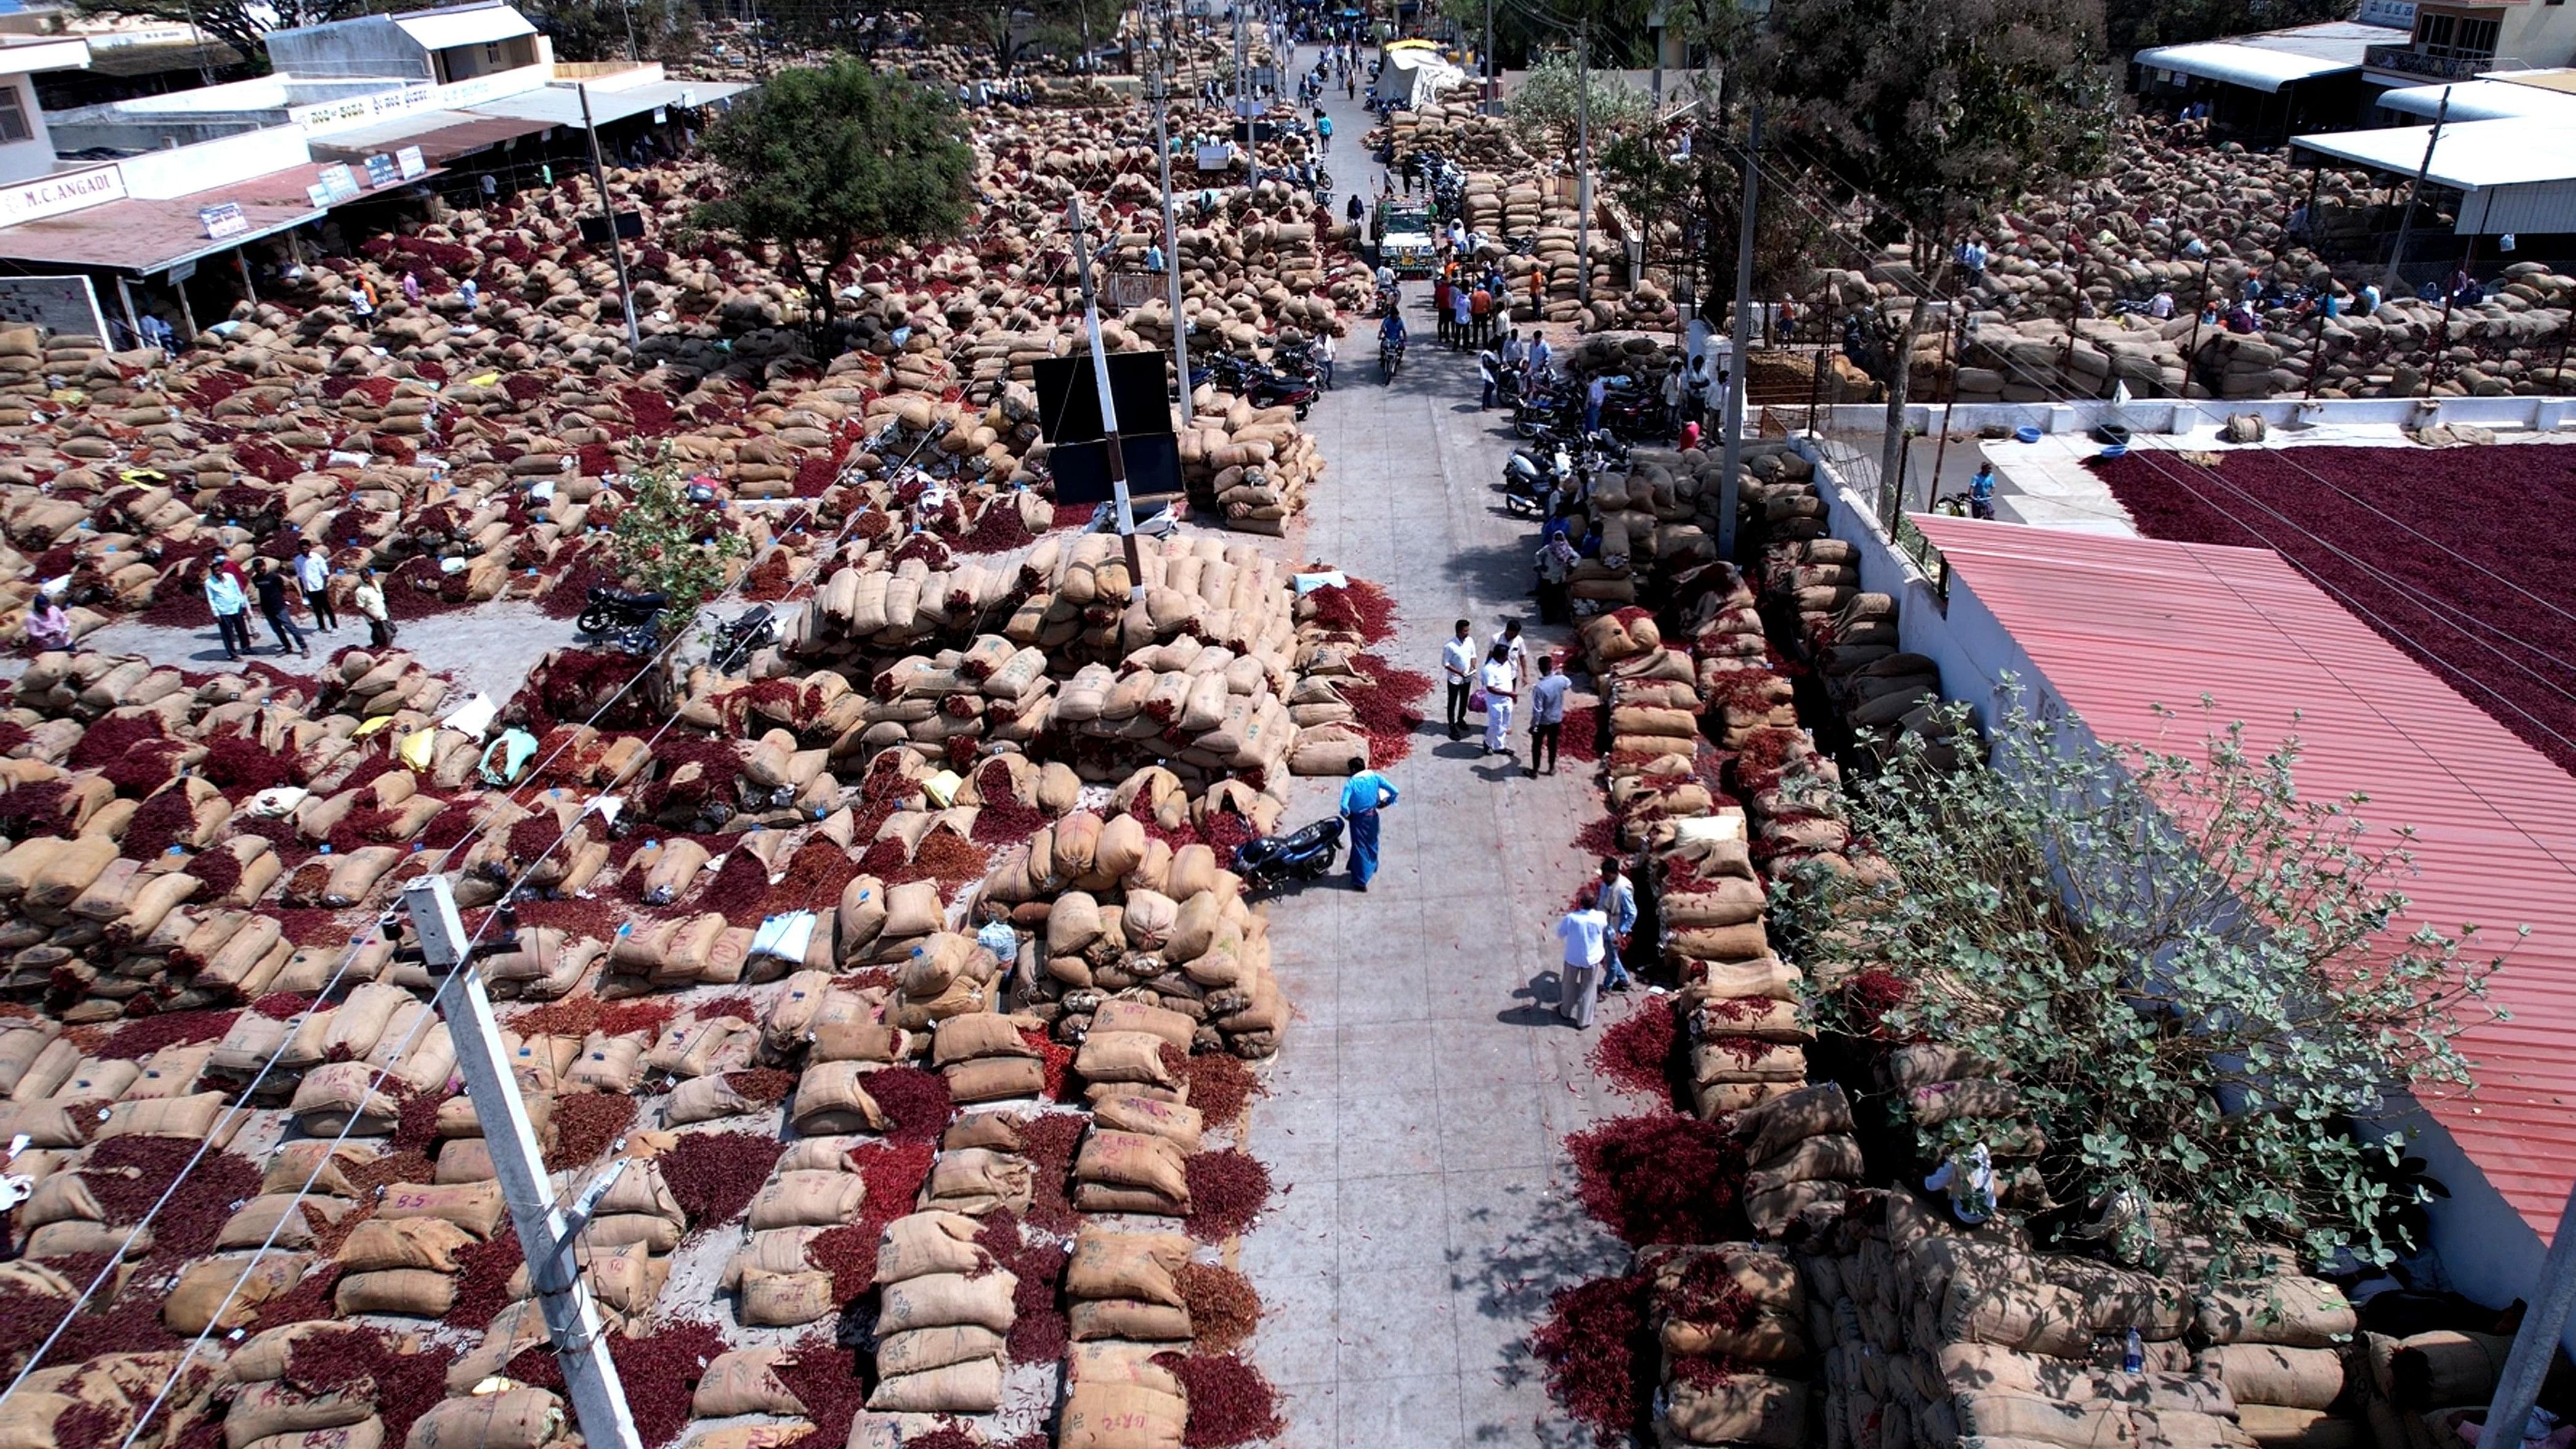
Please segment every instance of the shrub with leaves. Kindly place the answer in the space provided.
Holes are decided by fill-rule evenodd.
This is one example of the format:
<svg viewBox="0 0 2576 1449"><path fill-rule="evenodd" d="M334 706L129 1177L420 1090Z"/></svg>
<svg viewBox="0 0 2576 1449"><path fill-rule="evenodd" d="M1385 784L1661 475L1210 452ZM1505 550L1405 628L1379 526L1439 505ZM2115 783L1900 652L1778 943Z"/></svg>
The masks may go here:
<svg viewBox="0 0 2576 1449"><path fill-rule="evenodd" d="M2402 1138L2351 1128L2403 1115L2403 1085L2466 1082L2458 1034L2493 1017L2483 987L2501 959L2470 954L2475 925L2421 921L2398 886L2413 868L2405 830L2372 830L2358 813L2364 797L2310 799L2296 788L2297 740L2258 754L2240 724L2219 725L2206 702L2191 726L2171 714L2180 744L2097 745L2079 723L2006 715L1986 765L1940 770L1912 736L1881 774L1851 787L1851 826L1893 869L1867 879L1815 869L1783 891L1823 977L1882 971L1905 988L1874 993L1865 1022L1840 997L1818 1005L1833 1028L1951 1047L2015 1085L2018 1111L2047 1138L2038 1165L2051 1199L2098 1223L2121 1258L2159 1265L2158 1230L2209 1235L2222 1270L2264 1241L2294 1244L2319 1263L2345 1252L2381 1264L2414 1245L2400 1226L2426 1187L2400 1173ZM1958 1119L1916 1131L1927 1159L1960 1160L2002 1124Z"/></svg>
<svg viewBox="0 0 2576 1449"><path fill-rule="evenodd" d="M685 628L698 606L724 586L727 562L748 552L748 538L727 526L719 510L690 498L688 479L667 453L632 476L628 488L630 496L611 528L611 550L619 574L640 588L664 593L669 598L662 617L665 629Z"/></svg>

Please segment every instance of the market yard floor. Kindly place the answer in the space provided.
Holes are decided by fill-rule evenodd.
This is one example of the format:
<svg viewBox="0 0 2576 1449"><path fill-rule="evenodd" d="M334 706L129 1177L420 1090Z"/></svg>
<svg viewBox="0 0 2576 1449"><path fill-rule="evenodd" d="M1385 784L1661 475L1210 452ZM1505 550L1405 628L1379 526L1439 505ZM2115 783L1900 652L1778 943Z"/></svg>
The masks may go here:
<svg viewBox="0 0 2576 1449"><path fill-rule="evenodd" d="M1572 841L1603 809L1589 767L1568 762L1557 776L1525 779L1526 729L1515 729L1513 768L1432 726L1388 773L1404 797L1384 818L1384 868L1365 896L1338 875L1270 905L1279 980L1303 1018L1287 1038L1248 1134L1282 1191L1241 1255L1267 1306L1252 1354L1283 1392L1290 1447L1588 1443L1589 1436L1555 1411L1523 1343L1557 1289L1624 1265L1627 1251L1583 1214L1560 1138L1602 1118L1643 1110L1599 1085L1584 1056L1612 1020L1662 1003L1649 995L1608 996L1592 1030L1581 1033L1554 1017L1553 922L1590 870ZM1526 591L1535 530L1503 513L1497 483L1511 443L1501 412L1478 413L1472 356L1436 346L1425 283L1409 288L1414 347L1394 387L1378 383L1373 321L1356 325L1341 353L1339 388L1318 401L1309 423L1331 467L1314 491L1299 553L1384 585L1400 608L1399 634L1379 650L1400 666L1433 675L1452 620L1468 616L1484 639L1507 617L1532 616ZM1378 167L1364 163L1365 111L1334 98L1336 181L1373 197ZM1338 782L1300 779L1289 818L1299 823L1331 812ZM1570 631L1532 629L1540 645L1565 643Z"/></svg>
<svg viewBox="0 0 2576 1449"><path fill-rule="evenodd" d="M426 670L453 676L463 688L450 698L464 699L479 691L503 705L519 690L529 672L549 651L577 644L574 620L551 617L532 603L497 601L398 624L397 647L412 654ZM100 629L83 639L81 647L209 675L240 668L225 659L221 640L211 621L196 629L153 625L128 618ZM347 647L364 647L368 636L364 622L351 610L342 612L339 629L326 633L304 628L313 656L280 655L263 619L254 618L260 642L244 662L257 662L294 675L317 675L330 656ZM27 657L0 658L0 677L13 679L25 669ZM307 616L299 614L294 621L303 628Z"/></svg>

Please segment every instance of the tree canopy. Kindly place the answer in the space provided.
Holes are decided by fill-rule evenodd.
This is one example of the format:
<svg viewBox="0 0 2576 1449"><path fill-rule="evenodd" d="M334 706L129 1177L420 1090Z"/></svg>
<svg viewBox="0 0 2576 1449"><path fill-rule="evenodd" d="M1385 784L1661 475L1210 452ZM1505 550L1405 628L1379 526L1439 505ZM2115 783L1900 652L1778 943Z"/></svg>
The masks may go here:
<svg viewBox="0 0 2576 1449"><path fill-rule="evenodd" d="M209 36L229 46L254 70L263 74L271 69L264 40L269 31L314 25L381 11L389 7L366 0L75 0L81 14L145 16L180 25L193 24ZM410 9L416 5L393 5L390 9Z"/></svg>
<svg viewBox="0 0 2576 1449"><path fill-rule="evenodd" d="M930 0L921 7L923 33L931 39L979 48L991 58L1001 76L1008 77L1017 63L1029 54L1074 52L1115 37L1122 8L1119 0Z"/></svg>
<svg viewBox="0 0 2576 1449"><path fill-rule="evenodd" d="M828 309L831 275L862 241L953 235L966 221L974 160L953 105L943 92L900 77L873 73L865 63L845 56L820 69L785 69L706 131L703 145L720 170L722 195L697 207L694 223L754 246L771 243L780 249L782 269L812 297L819 312Z"/></svg>
<svg viewBox="0 0 2576 1449"><path fill-rule="evenodd" d="M1914 244L1916 267L1929 275L1952 240L2019 193L2092 168L2108 151L2116 87L2102 60L2102 0L1776 0L1769 23L1757 29L1748 47L1752 86L1768 107L1770 129L1795 160L1870 199L1904 226Z"/></svg>
<svg viewBox="0 0 2576 1449"><path fill-rule="evenodd" d="M1559 55L1544 60L1505 101L1505 116L1532 150L1563 155L1571 165L1577 150L1578 108L1588 87L1591 142L1597 155L1619 136L1639 133L1651 124L1654 116L1652 98L1615 71L1595 67L1586 75L1580 73L1570 57Z"/></svg>
<svg viewBox="0 0 2576 1449"><path fill-rule="evenodd" d="M2181 745L2096 748L2079 726L2010 714L1999 725L1991 763L1946 768L1912 735L1886 771L1849 788L1850 828L1885 860L1884 873L1808 872L1783 893L1817 979L1840 984L1819 1008L1829 1028L1887 1043L1937 1043L2012 1084L2012 1108L1915 1129L1924 1160L1957 1162L1986 1145L2004 1177L2026 1162L2055 1205L2058 1230L2105 1236L2124 1260L2154 1263L2176 1233L2208 1235L2223 1268L2265 1243L2293 1245L2316 1263L2347 1253L2382 1265L2404 1249L2423 1193L2399 1141L2355 1126L2401 1116L2390 1094L2409 1083L2466 1081L2456 1035L2493 1015L2481 998L2497 962L2429 924L2404 929L2405 832L2369 829L2358 798L2311 799L2296 788L2296 741L2257 754L2239 725L2217 725L2204 708L2196 727L2174 716ZM1975 738L1956 706L1945 728Z"/></svg>

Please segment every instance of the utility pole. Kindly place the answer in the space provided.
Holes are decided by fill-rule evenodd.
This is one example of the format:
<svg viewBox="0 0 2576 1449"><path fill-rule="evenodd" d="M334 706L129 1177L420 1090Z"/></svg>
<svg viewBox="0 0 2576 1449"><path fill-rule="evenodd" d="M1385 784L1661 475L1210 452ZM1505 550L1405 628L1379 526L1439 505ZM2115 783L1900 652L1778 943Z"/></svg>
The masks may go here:
<svg viewBox="0 0 2576 1449"><path fill-rule="evenodd" d="M1589 141L1589 98L1588 21L1577 30L1578 128L1578 301L1587 308L1591 300L1591 264L1589 244L1593 204Z"/></svg>
<svg viewBox="0 0 2576 1449"><path fill-rule="evenodd" d="M2400 269L2413 226L2414 215L2427 179L2447 116L2452 88L2446 85L2440 96L2435 119L2428 137L2423 157L2409 190L2407 203L2382 286L2387 298L2395 298L2400 284ZM2314 225L2313 212L2310 224Z"/></svg>
<svg viewBox="0 0 2576 1449"><path fill-rule="evenodd" d="M558 1210L530 1118L511 1072L499 1029L445 876L430 875L408 884L401 893L425 966L450 989L440 992L458 1066L508 1204L565 1383L585 1440L601 1449L640 1449L640 1442L597 1310L573 1260L575 1240L619 1170L617 1163L586 1189L569 1215Z"/></svg>
<svg viewBox="0 0 2576 1449"><path fill-rule="evenodd" d="M594 180L599 192L603 216L609 232L609 244L618 280L630 352L640 350L640 337L633 296L615 210L608 188L602 156L585 84L577 85Z"/></svg>
<svg viewBox="0 0 2576 1449"><path fill-rule="evenodd" d="M1178 383L1180 420L1185 428L1195 423L1186 336L1188 323L1184 310L1183 287L1179 272L1180 250L1173 193L1167 119L1167 86L1159 64L1151 77L1150 94L1154 104L1165 250L1166 274Z"/></svg>
<svg viewBox="0 0 2576 1449"><path fill-rule="evenodd" d="M1749 357L1753 275L1759 183L1758 154L1763 116L1758 104L1752 109L1748 137L1743 154L1743 179L1728 378L1722 389L1722 474L1718 546L1719 558L1732 563L1735 548L1742 462L1744 402L1749 389L1747 362Z"/></svg>
<svg viewBox="0 0 2576 1449"><path fill-rule="evenodd" d="M1086 327L1104 433L1107 469L1112 483L1116 523L1130 580L1129 602L1142 601L1145 590L1117 418L1093 282L1090 253L1078 191L1068 199L1069 222L1078 270ZM1188 382L1184 374L1182 384L1185 390Z"/></svg>
<svg viewBox="0 0 2576 1449"><path fill-rule="evenodd" d="M1479 114L1494 115L1498 108L1498 69L1494 52L1493 25L1493 0L1486 0L1484 11L1484 34L1482 56L1483 79L1480 97Z"/></svg>
<svg viewBox="0 0 2576 1449"><path fill-rule="evenodd" d="M2491 1434L2486 1441L2502 1446L2512 1446L2523 1434L2576 1302L2576 1190L2572 1188L2543 1263L2538 1281L2497 1382L2495 1394L2484 1422Z"/></svg>
<svg viewBox="0 0 2576 1449"><path fill-rule="evenodd" d="M1656 122L1660 124L1664 94L1663 77L1663 56L1666 21L1666 11L1663 3L1657 3L1649 15L1653 53L1651 93Z"/></svg>

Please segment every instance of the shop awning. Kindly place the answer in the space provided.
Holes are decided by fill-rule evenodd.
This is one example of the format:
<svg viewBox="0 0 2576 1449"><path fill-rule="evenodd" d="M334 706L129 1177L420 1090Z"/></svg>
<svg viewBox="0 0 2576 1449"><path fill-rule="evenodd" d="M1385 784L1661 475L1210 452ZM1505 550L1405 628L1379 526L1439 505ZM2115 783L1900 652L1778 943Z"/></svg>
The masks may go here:
<svg viewBox="0 0 2576 1449"><path fill-rule="evenodd" d="M728 99L752 87L740 83L695 81L660 81L616 89L591 88L589 98L593 124L604 124L661 108L703 106ZM555 84L502 97L466 109L473 116L536 122L546 126L581 126L583 101L574 86Z"/></svg>
<svg viewBox="0 0 2576 1449"><path fill-rule="evenodd" d="M0 229L0 260L115 269L147 277L270 236L326 215L329 208L315 208L306 193L325 169L320 165L302 165L196 194L157 200L130 198ZM244 231L221 238L208 238L199 210L228 203L238 206L247 225ZM361 192L352 202L390 196L404 189L400 186ZM412 182L439 174L435 167Z"/></svg>
<svg viewBox="0 0 2576 1449"><path fill-rule="evenodd" d="M2385 27L2343 22L2334 22L2205 42L2154 48L2138 52L2134 59L2138 65L2275 94L2285 85L2361 70L2369 46L2389 43L2394 32Z"/></svg>

